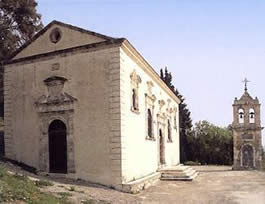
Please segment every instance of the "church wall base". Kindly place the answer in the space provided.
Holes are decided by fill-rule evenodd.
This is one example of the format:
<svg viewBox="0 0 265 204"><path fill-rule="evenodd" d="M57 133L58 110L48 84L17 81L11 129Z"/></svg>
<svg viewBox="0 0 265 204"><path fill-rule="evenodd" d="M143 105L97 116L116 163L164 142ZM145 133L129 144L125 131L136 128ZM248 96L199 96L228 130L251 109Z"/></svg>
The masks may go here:
<svg viewBox="0 0 265 204"><path fill-rule="evenodd" d="M254 167L246 167L238 165L234 165L232 166L232 170L262 170L262 164L258 164Z"/></svg>
<svg viewBox="0 0 265 204"><path fill-rule="evenodd" d="M258 170L258 168L254 167L250 168L248 167L234 166L233 165L232 170L238 171L247 170Z"/></svg>
<svg viewBox="0 0 265 204"><path fill-rule="evenodd" d="M161 173L159 172L157 172L137 180L124 184L122 184L122 188L121 189L117 189L123 192L129 193L136 194L144 190L145 190L151 186L155 185L156 184L160 181L161 175Z"/></svg>

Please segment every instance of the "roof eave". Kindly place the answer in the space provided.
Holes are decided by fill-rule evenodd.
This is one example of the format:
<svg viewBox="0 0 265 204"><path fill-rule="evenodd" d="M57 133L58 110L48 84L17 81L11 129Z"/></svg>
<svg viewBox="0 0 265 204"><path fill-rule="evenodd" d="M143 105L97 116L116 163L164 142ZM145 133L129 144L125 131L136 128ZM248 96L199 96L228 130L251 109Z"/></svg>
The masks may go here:
<svg viewBox="0 0 265 204"><path fill-rule="evenodd" d="M181 101L175 94L165 83L160 77L159 75L154 69L144 58L136 49L129 41L130 40L124 39L123 43L122 44L133 52L133 53L137 58L141 60L142 64L150 71L150 74L152 74L157 82L161 85L164 90L179 104L181 103Z"/></svg>

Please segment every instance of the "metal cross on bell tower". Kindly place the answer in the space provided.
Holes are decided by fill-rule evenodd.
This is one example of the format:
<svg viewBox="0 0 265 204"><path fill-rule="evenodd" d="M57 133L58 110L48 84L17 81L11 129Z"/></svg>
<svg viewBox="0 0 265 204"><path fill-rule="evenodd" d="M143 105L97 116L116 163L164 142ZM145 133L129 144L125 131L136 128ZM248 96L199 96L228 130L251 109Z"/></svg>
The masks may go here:
<svg viewBox="0 0 265 204"><path fill-rule="evenodd" d="M245 90L244 88L245 92L247 92L247 83L251 82L246 78L242 81L245 85Z"/></svg>

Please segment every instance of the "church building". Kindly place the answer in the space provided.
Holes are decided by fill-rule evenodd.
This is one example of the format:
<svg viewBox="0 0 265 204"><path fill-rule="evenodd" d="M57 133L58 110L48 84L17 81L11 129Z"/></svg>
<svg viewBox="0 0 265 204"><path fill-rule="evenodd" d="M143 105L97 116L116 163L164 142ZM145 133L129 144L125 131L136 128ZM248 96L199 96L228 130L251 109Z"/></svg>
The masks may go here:
<svg viewBox="0 0 265 204"><path fill-rule="evenodd" d="M132 191L132 184L141 183L141 188L145 188L160 177L159 170L165 168L176 166L180 164L179 151L179 105L180 101L143 57L139 53L126 38L115 38L89 31L57 21L53 21L37 34L16 52L11 60L6 62L4 67L5 127L5 157L33 167L39 172L53 176L62 176L94 182L125 191ZM259 143L253 143L259 133L256 129L259 122L259 106L251 102L256 113L255 129L246 133L252 133L252 137L247 144L254 150L253 156L257 154ZM248 114L248 110L243 103L240 107L245 108L246 117Z"/></svg>
<svg viewBox="0 0 265 204"><path fill-rule="evenodd" d="M245 78L245 90L243 94L240 99L235 98L233 106L233 125L232 123L233 131L233 141L234 161L233 168L234 170L255 169L260 169L262 166L262 145L261 141L262 131L263 127L261 127L260 110L260 104L258 98L252 98L248 92L247 85L248 81Z"/></svg>

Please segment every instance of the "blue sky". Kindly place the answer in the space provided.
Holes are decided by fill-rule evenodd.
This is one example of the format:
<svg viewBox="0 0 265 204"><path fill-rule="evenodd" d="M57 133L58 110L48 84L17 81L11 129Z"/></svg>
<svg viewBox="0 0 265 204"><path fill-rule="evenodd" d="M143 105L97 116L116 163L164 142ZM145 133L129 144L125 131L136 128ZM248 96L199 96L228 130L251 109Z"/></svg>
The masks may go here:
<svg viewBox="0 0 265 204"><path fill-rule="evenodd" d="M265 0L259 0L173 0L164 1L160 0L63 0L59 1L49 0L38 0L38 12L42 14L42 20L45 25L55 19L90 30L115 37L126 37L156 70L166 66L173 73L174 84L185 97L192 114L193 121L206 120L218 125L225 126L232 122L232 105L234 98L242 96L244 87L241 81L246 77L250 78L249 91L253 97L257 96L262 104L262 122L265 123L265 92L264 88L265 70Z"/></svg>

